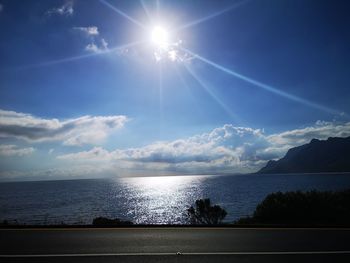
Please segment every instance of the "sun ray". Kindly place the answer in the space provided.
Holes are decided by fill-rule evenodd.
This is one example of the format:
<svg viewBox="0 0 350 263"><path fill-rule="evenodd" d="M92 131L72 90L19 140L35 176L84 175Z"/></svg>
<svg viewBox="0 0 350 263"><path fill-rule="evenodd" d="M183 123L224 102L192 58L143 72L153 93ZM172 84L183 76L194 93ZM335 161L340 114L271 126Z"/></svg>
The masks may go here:
<svg viewBox="0 0 350 263"><path fill-rule="evenodd" d="M238 2L220 11L215 12L209 15L199 19L195 20L183 25L178 27L175 31L178 31L191 27L207 21L223 14L239 7L251 1L252 0L244 0L239 2Z"/></svg>
<svg viewBox="0 0 350 263"><path fill-rule="evenodd" d="M159 18L160 12L160 0L156 0L156 4L157 16L157 20Z"/></svg>
<svg viewBox="0 0 350 263"><path fill-rule="evenodd" d="M146 27L140 22L130 16L124 12L112 5L111 4L104 0L100 0L100 2L111 9L116 12L120 15L137 25L143 29L146 29Z"/></svg>
<svg viewBox="0 0 350 263"><path fill-rule="evenodd" d="M148 8L147 7L145 2L143 1L145 0L140 0L140 2L146 14L149 21L149 22L153 22L153 20Z"/></svg>
<svg viewBox="0 0 350 263"><path fill-rule="evenodd" d="M159 86L159 97L160 111L162 111L162 103L163 89L163 85L162 87L163 82L162 63L160 63L158 64L159 70L158 68L159 72L159 77L158 75L159 79L159 84L158 82Z"/></svg>
<svg viewBox="0 0 350 263"><path fill-rule="evenodd" d="M177 75L179 78L183 86L186 88L187 92L191 97L191 99L194 99L193 93L192 93L190 88L188 84L182 74L180 70L176 64L173 64L174 69L175 67L175 73L176 71Z"/></svg>
<svg viewBox="0 0 350 263"><path fill-rule="evenodd" d="M136 41L138 42L134 42L126 44L121 45L107 50L96 53L84 54L85 55L75 56L69 57L56 60L49 61L31 65L23 66L16 69L18 70L22 70L26 69L37 68L54 65L64 63L70 62L74 61L88 58L102 55L111 53L128 48L135 46L139 44L143 43L143 41Z"/></svg>
<svg viewBox="0 0 350 263"><path fill-rule="evenodd" d="M234 114L230 108L214 93L194 71L195 70L191 69L189 65L185 64L184 63L185 67L189 73L212 98L216 101L237 124L241 124L241 122L237 116L238 115Z"/></svg>
<svg viewBox="0 0 350 263"><path fill-rule="evenodd" d="M254 85L255 86L263 89L273 93L280 96L284 97L290 100L295 101L304 105L333 114L339 115L343 113L342 112L316 103L285 92L273 87L260 82L241 74L227 68L218 64L195 53L187 49L182 48L182 49L203 62L230 75L249 83Z"/></svg>
<svg viewBox="0 0 350 263"><path fill-rule="evenodd" d="M161 135L163 128L162 126L164 122L163 120L164 120L163 102L163 74L162 63L159 63L158 66L158 78L159 84L158 82L159 94L159 119L160 117L159 125L159 129L160 135Z"/></svg>

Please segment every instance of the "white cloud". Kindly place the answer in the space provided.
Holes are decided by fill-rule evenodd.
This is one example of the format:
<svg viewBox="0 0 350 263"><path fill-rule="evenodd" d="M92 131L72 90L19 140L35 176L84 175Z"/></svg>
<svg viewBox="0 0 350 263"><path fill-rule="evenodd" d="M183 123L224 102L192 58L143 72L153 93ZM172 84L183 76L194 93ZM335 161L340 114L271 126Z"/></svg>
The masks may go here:
<svg viewBox="0 0 350 263"><path fill-rule="evenodd" d="M109 50L108 48L108 44L106 40L102 38L100 42L100 45L96 45L95 43L91 43L86 46L85 49L87 51L96 53L100 53L105 52Z"/></svg>
<svg viewBox="0 0 350 263"><path fill-rule="evenodd" d="M78 31L82 32L88 36L95 36L99 35L99 32L97 27L95 26L91 26L89 27L73 27L73 29Z"/></svg>
<svg viewBox="0 0 350 263"><path fill-rule="evenodd" d="M181 39L179 39L175 41L168 41L166 38L167 32L161 33L160 34L165 36L164 37L160 36L160 37L165 39L162 39L158 40L156 35L157 35L156 31L160 30L164 31L163 29L155 28L153 32L155 36L155 40L153 52L154 58L156 62L164 61L165 60L173 62L184 63L190 62L195 57L189 53L182 47L184 43Z"/></svg>
<svg viewBox="0 0 350 263"><path fill-rule="evenodd" d="M57 15L72 16L74 12L74 6L73 1L69 1L62 5L63 6L53 8L47 11L47 14L50 15L56 14Z"/></svg>
<svg viewBox="0 0 350 263"><path fill-rule="evenodd" d="M100 147L96 147L91 150L57 156L58 160L73 161L79 163L94 163L94 169L98 168L96 167L115 169L122 173L123 171L129 173L140 170L147 174L147 172L151 174L161 171L163 173L226 173L253 172L264 166L269 159L281 158L286 153L289 148L309 142L312 138L323 139L334 136L346 137L350 135L350 123L339 124L327 122L317 122L315 125L301 129L297 129L271 135L266 135L259 129L255 129L244 127L235 127L229 124L211 131L211 132L173 141L157 142L143 147L109 151Z"/></svg>
<svg viewBox="0 0 350 263"><path fill-rule="evenodd" d="M88 44L85 48L85 50L91 52L95 53L99 53L100 51L99 47L95 44L93 43Z"/></svg>
<svg viewBox="0 0 350 263"><path fill-rule="evenodd" d="M4 9L2 4L0 2L0 12L4 11L2 10Z"/></svg>
<svg viewBox="0 0 350 263"><path fill-rule="evenodd" d="M97 53L101 53L109 51L108 44L108 42L103 38L99 37L99 32L98 27L94 26L89 26L91 27L73 27L73 30L79 31L84 33L84 34L90 38L91 43L90 43L85 46L85 50L89 52Z"/></svg>
<svg viewBox="0 0 350 263"><path fill-rule="evenodd" d="M0 145L0 156L20 156L29 155L33 153L35 149L31 147L25 148L19 148L18 146L14 145Z"/></svg>
<svg viewBox="0 0 350 263"><path fill-rule="evenodd" d="M112 156L108 151L100 147L94 147L94 148L88 151L84 151L77 153L73 153L69 154L61 155L57 157L58 159L69 160L80 160L82 159L86 161L110 161Z"/></svg>
<svg viewBox="0 0 350 263"><path fill-rule="evenodd" d="M235 172L252 171L255 167L254 163L256 158L254 156L255 152L251 149L254 144L255 150L259 149L267 143L261 131L257 129L246 128L242 127L235 127L231 125L226 125L211 132L183 139L167 142L158 142L139 148L132 148L124 150L116 150L110 152L100 147L87 151L64 155L57 158L66 160L103 162L105 167L106 163L114 164L120 168L129 169L137 169L162 170L172 172L176 171L185 173L230 172Z"/></svg>
<svg viewBox="0 0 350 263"><path fill-rule="evenodd" d="M107 41L103 38L101 40L101 46L103 50L108 50L108 45Z"/></svg>
<svg viewBox="0 0 350 263"><path fill-rule="evenodd" d="M313 138L322 139L326 139L329 137L346 137L350 136L350 122L346 123L339 123L331 122L317 121L315 125L308 127L288 131L277 134L270 135L267 138L272 144L277 145L288 145L292 147L298 145L304 144L308 142Z"/></svg>
<svg viewBox="0 0 350 263"><path fill-rule="evenodd" d="M98 144L103 142L109 134L116 130L123 128L125 124L128 120L126 116L121 115L107 116L85 116L65 120L51 119L45 119L24 113L19 113L12 111L0 110L0 137L23 139L31 142L54 141L61 141L66 145Z"/></svg>

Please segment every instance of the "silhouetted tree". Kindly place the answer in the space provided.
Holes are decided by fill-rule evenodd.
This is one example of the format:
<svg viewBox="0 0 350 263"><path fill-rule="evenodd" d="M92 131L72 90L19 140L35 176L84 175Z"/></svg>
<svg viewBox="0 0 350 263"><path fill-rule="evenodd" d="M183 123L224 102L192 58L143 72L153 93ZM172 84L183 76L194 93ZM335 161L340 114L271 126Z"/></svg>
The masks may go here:
<svg viewBox="0 0 350 263"><path fill-rule="evenodd" d="M189 220L191 224L212 224L210 225L220 224L225 217L226 217L227 213L224 209L217 205L212 206L210 200L211 199L200 199L195 201L195 209L192 205L187 211L189 218Z"/></svg>

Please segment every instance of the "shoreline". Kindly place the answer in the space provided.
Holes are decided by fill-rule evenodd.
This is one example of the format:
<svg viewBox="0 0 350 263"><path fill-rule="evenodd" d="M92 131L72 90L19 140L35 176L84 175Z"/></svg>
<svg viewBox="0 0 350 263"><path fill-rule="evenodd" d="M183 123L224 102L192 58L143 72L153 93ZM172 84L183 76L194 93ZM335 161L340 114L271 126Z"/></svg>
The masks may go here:
<svg viewBox="0 0 350 263"><path fill-rule="evenodd" d="M109 177L91 178L87 178L55 179L32 180L18 180L0 181L0 184L11 183L23 183L46 182L56 182L69 181L90 180L107 180L135 178L150 178L173 177L189 177L193 176L193 177L197 176L199 177L204 176L208 177L235 176L244 176L259 175L263 176L270 175L279 175L283 176L290 175L333 175L331 174L338 175L350 175L350 171L348 172L319 172L311 173L313 172L305 173L262 173L254 172L256 173L234 174L194 174L164 175L142 176L123 176Z"/></svg>
<svg viewBox="0 0 350 263"><path fill-rule="evenodd" d="M149 225L145 224L123 225L108 226L80 225L10 225L6 226L0 225L0 230L23 229L28 229L26 230L35 229L93 229L116 229L120 228L124 229L147 228L158 229L175 228L204 228L219 229L232 228L253 229L257 228L262 229L318 229L350 229L350 223L346 225L317 225L303 224L299 225L287 224L275 224L277 225L269 224L232 224L210 225L204 225L176 224L172 225L152 224Z"/></svg>

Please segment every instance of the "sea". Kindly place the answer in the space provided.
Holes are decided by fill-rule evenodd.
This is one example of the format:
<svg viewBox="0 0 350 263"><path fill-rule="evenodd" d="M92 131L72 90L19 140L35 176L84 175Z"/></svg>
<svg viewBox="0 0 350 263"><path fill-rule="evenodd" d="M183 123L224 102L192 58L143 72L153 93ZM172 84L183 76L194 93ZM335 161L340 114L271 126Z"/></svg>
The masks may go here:
<svg viewBox="0 0 350 263"><path fill-rule="evenodd" d="M7 220L11 223L47 225L54 224L91 224L93 219L100 216L111 218L118 218L140 224L187 224L187 218L186 209L194 204L195 200L202 198L209 198L213 204L218 204L227 210L227 216L224 222L231 222L241 217L251 216L257 205L270 193L280 191L284 192L299 190L303 191L312 190L342 190L350 188L350 174L275 174L271 175L255 174L247 174L245 175L230 175L220 176L214 175L180 176L170 176L94 179L20 182L12 182L0 183L0 221Z"/></svg>

